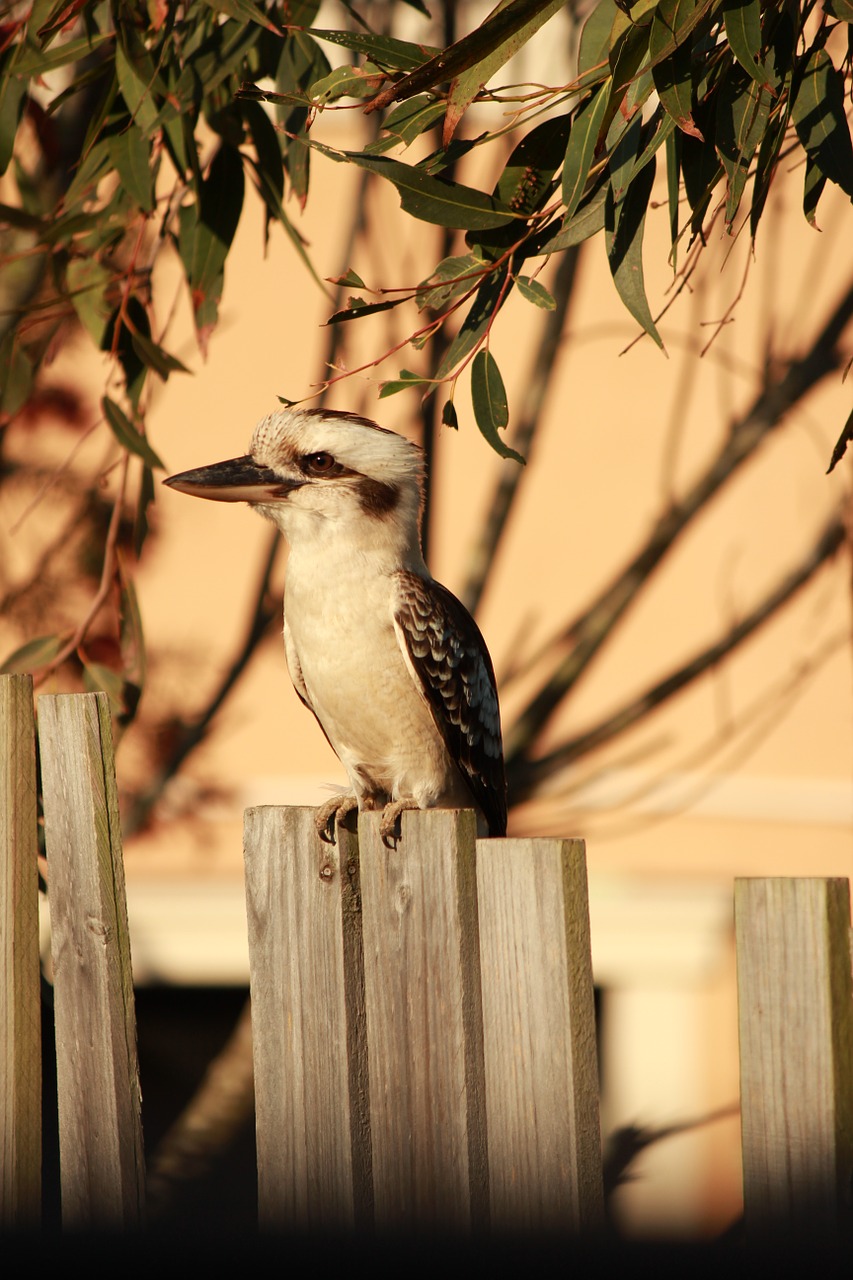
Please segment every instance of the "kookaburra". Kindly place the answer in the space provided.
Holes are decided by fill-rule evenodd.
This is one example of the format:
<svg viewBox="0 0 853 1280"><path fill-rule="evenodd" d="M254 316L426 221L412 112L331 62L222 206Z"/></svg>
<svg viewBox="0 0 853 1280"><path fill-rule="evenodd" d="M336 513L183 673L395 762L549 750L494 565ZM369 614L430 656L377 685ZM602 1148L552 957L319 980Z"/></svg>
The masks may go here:
<svg viewBox="0 0 853 1280"><path fill-rule="evenodd" d="M314 714L347 773L353 792L335 798L318 811L317 826L324 839L334 840L335 823L356 808L383 809L381 836L392 840L402 809L436 807L477 808L491 836L506 832L506 789L497 693L492 665L482 634L462 604L430 576L422 555L420 534L424 465L422 451L403 437L353 413L293 408L276 411L258 423L247 455L176 475L164 482L174 489L203 498L247 503L276 524L289 544L284 603L284 642L289 673L298 696Z"/></svg>

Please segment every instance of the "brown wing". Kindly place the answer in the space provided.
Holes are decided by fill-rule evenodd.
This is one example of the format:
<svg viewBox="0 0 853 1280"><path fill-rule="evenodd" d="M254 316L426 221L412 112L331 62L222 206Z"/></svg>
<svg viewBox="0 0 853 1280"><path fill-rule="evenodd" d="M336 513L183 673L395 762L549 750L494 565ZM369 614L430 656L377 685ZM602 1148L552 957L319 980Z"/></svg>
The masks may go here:
<svg viewBox="0 0 853 1280"><path fill-rule="evenodd" d="M496 682L490 656L478 627L462 604L442 585L402 570L394 575L397 588L394 615L404 640L408 656L449 753L462 774L485 817L491 836L505 836L507 820L506 786Z"/></svg>

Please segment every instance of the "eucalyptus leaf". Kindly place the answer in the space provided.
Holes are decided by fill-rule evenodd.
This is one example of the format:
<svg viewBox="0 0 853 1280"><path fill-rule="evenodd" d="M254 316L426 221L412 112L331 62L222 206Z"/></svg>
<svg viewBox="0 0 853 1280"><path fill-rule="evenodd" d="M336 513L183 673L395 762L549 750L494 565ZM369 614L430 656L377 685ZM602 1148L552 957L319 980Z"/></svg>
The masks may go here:
<svg viewBox="0 0 853 1280"><path fill-rule="evenodd" d="M486 440L501 457L511 459L524 466L525 460L522 455L507 445L499 433L506 428L509 418L507 398L503 381L497 363L487 349L480 349L474 358L471 369L471 393L475 419L480 430Z"/></svg>
<svg viewBox="0 0 853 1280"><path fill-rule="evenodd" d="M101 402L104 416L114 435L123 448L141 458L149 467L164 469L164 465L144 435L139 432L118 404L105 395Z"/></svg>

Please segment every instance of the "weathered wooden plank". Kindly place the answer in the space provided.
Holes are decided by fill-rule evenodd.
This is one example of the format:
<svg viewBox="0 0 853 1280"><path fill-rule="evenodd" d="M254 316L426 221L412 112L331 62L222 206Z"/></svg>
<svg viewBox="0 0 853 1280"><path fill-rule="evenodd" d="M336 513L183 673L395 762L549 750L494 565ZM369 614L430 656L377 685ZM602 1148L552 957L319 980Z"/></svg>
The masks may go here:
<svg viewBox="0 0 853 1280"><path fill-rule="evenodd" d="M144 1168L134 1006L120 829L108 698L102 694L40 696L38 706L54 983L61 1185L63 1224L77 1229L93 1226L132 1228L141 1224L144 1206Z"/></svg>
<svg viewBox="0 0 853 1280"><path fill-rule="evenodd" d="M255 1078L260 1223L267 1228L364 1227L371 1219L371 1190L357 838L339 830L337 846L321 842L316 834L313 809L262 807L246 810L244 836Z"/></svg>
<svg viewBox="0 0 853 1280"><path fill-rule="evenodd" d="M476 826L473 813L435 810L402 814L402 837L391 850L379 838L379 814L367 813L358 817L363 907L365 990L376 1228L418 1230L433 1228L464 1231L485 1226L489 1215L484 1098L484 1078L475 867Z"/></svg>
<svg viewBox="0 0 853 1280"><path fill-rule="evenodd" d="M817 1238L849 1218L853 1151L853 990L849 948L850 906L849 883L843 879L739 879L734 890L738 978L745 1217L751 1229L802 1230Z"/></svg>
<svg viewBox="0 0 853 1280"><path fill-rule="evenodd" d="M41 1046L38 911L38 873L37 790L32 677L5 675L0 677L0 949L2 953L0 980L0 1225L7 1229L36 1226L40 1219L41 1185Z"/></svg>
<svg viewBox="0 0 853 1280"><path fill-rule="evenodd" d="M582 840L539 839L478 840L477 871L483 999L487 1115L492 1226L503 1230L576 1232L602 1226L603 1198L596 1039L585 850Z"/></svg>

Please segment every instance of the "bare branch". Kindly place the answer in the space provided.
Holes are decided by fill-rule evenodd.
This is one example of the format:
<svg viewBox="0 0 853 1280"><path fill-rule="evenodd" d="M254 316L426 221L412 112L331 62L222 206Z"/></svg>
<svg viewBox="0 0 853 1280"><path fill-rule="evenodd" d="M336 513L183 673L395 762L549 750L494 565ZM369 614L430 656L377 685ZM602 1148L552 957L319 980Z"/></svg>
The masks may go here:
<svg viewBox="0 0 853 1280"><path fill-rule="evenodd" d="M588 730L567 740L539 759L517 758L510 783L513 802L530 799L545 780L586 754L605 744L634 726L729 655L788 603L845 541L844 521L834 513L803 560L790 572L735 626L711 645L701 650L663 679Z"/></svg>
<svg viewBox="0 0 853 1280"><path fill-rule="evenodd" d="M657 521L647 542L584 612L552 639L548 647L556 651L571 645L568 653L556 663L516 720L507 738L507 767L510 774L520 767L536 736L545 728L559 705L582 676L653 573L697 514L702 510L802 398L827 375L841 366L845 357L837 345L853 313L853 287L851 283L805 356L792 360L784 377L764 388L740 420L735 423L718 453L681 500L672 504Z"/></svg>

